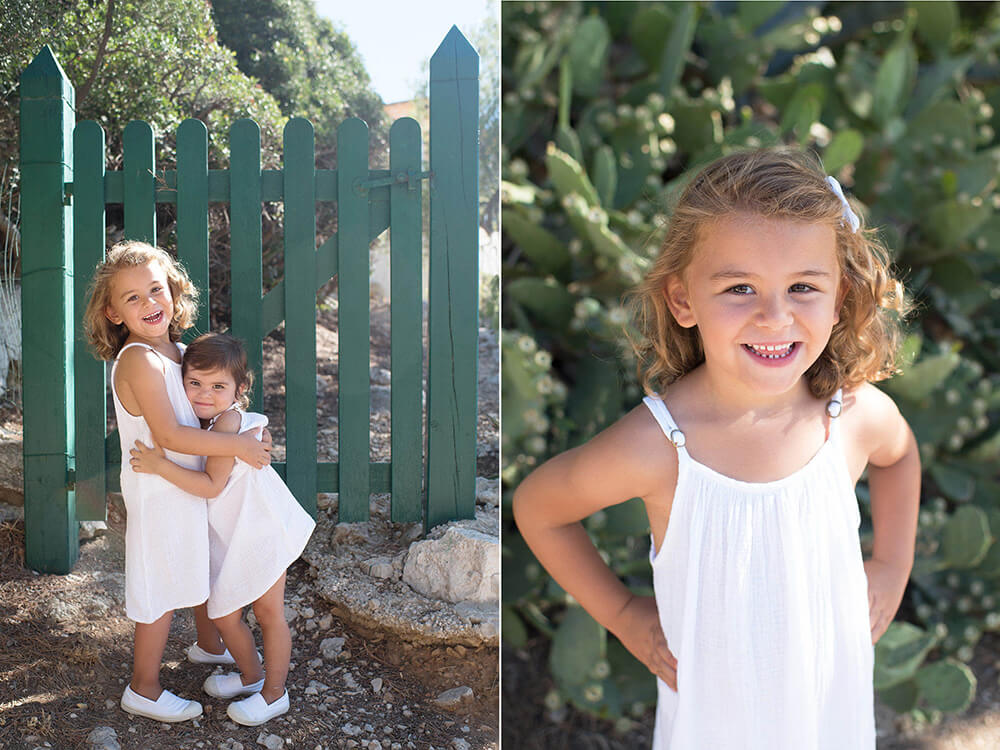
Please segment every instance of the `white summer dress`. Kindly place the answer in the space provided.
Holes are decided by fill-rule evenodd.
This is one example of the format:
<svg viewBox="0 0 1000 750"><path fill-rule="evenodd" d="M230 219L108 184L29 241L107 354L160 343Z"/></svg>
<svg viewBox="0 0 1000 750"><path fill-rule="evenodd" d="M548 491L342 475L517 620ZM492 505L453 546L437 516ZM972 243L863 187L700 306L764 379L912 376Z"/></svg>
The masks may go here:
<svg viewBox="0 0 1000 750"><path fill-rule="evenodd" d="M129 461L129 452L137 439L150 447L153 443L152 434L145 418L128 413L119 399L115 385L115 372L122 352L133 346L143 347L155 353L162 364L166 390L178 424L200 429L200 424L184 392L180 365L146 344L132 343L123 347L115 361L111 376L113 399L120 439L122 458L120 481L127 514L126 537L126 614L129 619L142 623L152 623L169 610L198 605L206 600L209 590L209 552L206 500L187 493L155 474L133 472ZM203 471L204 458L165 450L165 454L177 464L193 470ZM178 352L183 354L184 346L178 343Z"/></svg>
<svg viewBox="0 0 1000 750"><path fill-rule="evenodd" d="M836 417L831 419L826 442L805 466L781 480L753 484L727 477L694 460L685 449L683 434L658 396L643 399L678 454L678 477L667 530L659 552L651 551L655 596L663 632L678 663L678 691L659 680L653 750L874 750L873 660L865 575L859 540L860 513L844 454ZM839 390L827 408L831 417L839 415L842 401Z"/></svg>
<svg viewBox="0 0 1000 750"><path fill-rule="evenodd" d="M272 467L256 470L237 457L226 485L217 497L208 500L208 523L210 572L207 608L209 617L214 618L229 614L261 598L301 554L315 526L314 520L301 506ZM240 433L266 426L269 421L265 415L237 410L241 417Z"/></svg>

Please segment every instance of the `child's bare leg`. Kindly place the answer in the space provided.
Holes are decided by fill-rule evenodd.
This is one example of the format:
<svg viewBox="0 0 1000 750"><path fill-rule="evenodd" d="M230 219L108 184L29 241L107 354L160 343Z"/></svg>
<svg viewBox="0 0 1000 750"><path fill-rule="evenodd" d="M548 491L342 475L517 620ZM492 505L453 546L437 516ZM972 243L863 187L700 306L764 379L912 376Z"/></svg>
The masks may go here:
<svg viewBox="0 0 1000 750"><path fill-rule="evenodd" d="M242 608L228 615L212 620L240 671L242 683L248 685L258 681L265 675L257 653L252 633L242 617Z"/></svg>
<svg viewBox="0 0 1000 750"><path fill-rule="evenodd" d="M207 605L204 603L193 607L197 634L197 645L206 652L215 655L222 655L226 648L221 638L218 628L208 616L207 611Z"/></svg>
<svg viewBox="0 0 1000 750"><path fill-rule="evenodd" d="M283 695L289 666L291 651L291 640L290 633L284 613L284 597L285 575L284 573L275 584L253 604L253 609L262 632L264 658L266 664L265 681L261 694L268 703L272 703Z"/></svg>
<svg viewBox="0 0 1000 750"><path fill-rule="evenodd" d="M135 623L133 673L131 681L132 690L142 696L154 701L158 699L162 690L159 680L160 669L174 611L170 610L152 623Z"/></svg>

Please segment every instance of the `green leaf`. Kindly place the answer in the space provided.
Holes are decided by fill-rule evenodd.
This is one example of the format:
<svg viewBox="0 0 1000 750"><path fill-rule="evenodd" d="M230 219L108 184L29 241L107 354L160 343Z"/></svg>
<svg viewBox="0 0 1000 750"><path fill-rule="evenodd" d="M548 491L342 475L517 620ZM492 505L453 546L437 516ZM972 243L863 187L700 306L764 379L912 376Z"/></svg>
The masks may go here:
<svg viewBox="0 0 1000 750"><path fill-rule="evenodd" d="M607 631L598 623L579 605L572 605L567 608L563 619L553 637L549 660L550 668L557 682L562 686L579 686L591 681L590 675L598 661L605 657Z"/></svg>
<svg viewBox="0 0 1000 750"><path fill-rule="evenodd" d="M549 175L560 197L575 193L583 197L589 206L598 206L600 201L597 193L580 164L568 154L557 148L554 144L550 143L547 148L545 160Z"/></svg>
<svg viewBox="0 0 1000 750"><path fill-rule="evenodd" d="M798 88L782 116L781 125L782 132L794 131L802 142L809 140L809 131L812 124L819 118L825 96L825 89L821 84L813 83Z"/></svg>
<svg viewBox="0 0 1000 750"><path fill-rule="evenodd" d="M929 46L935 49L938 56L944 53L950 45L953 33L959 22L959 14L957 4L949 1L935 0L927 0L922 2L911 2L907 5L917 13L917 33L928 42Z"/></svg>
<svg viewBox="0 0 1000 750"><path fill-rule="evenodd" d="M630 500L610 507L605 510L606 522L603 528L604 533L621 537L647 535L649 531L649 522L643 501L639 498L634 498Z"/></svg>
<svg viewBox="0 0 1000 750"><path fill-rule="evenodd" d="M959 364L961 360L960 355L955 350L925 358L911 367L900 375L887 382L886 388L895 394L915 402L923 400L946 380Z"/></svg>
<svg viewBox="0 0 1000 750"><path fill-rule="evenodd" d="M824 167L828 173L833 174L837 172L846 165L853 164L861 155L864 145L863 135L856 129L847 129L837 133L825 150L823 157Z"/></svg>
<svg viewBox="0 0 1000 750"><path fill-rule="evenodd" d="M937 637L909 623L893 621L875 646L875 668L874 685L877 690L887 689L912 677L928 653L936 644Z"/></svg>
<svg viewBox="0 0 1000 750"><path fill-rule="evenodd" d="M972 505L966 505L959 508L946 523L941 537L941 552L950 565L957 568L968 568L976 566L984 559L992 541L987 515L980 507Z"/></svg>
<svg viewBox="0 0 1000 750"><path fill-rule="evenodd" d="M930 473L937 485L945 495L955 501L964 502L971 500L975 492L976 478L967 472L942 463L936 463L930 466Z"/></svg>
<svg viewBox="0 0 1000 750"><path fill-rule="evenodd" d="M506 604L500 610L500 631L503 635L503 642L512 648L524 648L528 643L528 629L524 626L524 622L517 613L517 610Z"/></svg>
<svg viewBox="0 0 1000 750"><path fill-rule="evenodd" d="M593 164L594 178L594 184L602 205L607 208L612 208L617 182L617 166L614 151L608 145L602 145L595 151Z"/></svg>
<svg viewBox="0 0 1000 750"><path fill-rule="evenodd" d="M573 129L567 126L559 125L556 131L555 142L557 147L564 152L580 165L583 161L583 151L579 136Z"/></svg>
<svg viewBox="0 0 1000 750"><path fill-rule="evenodd" d="M754 30L763 23L772 17L787 4L782 0L762 0L755 2L743 2L738 4L738 14L741 22L744 27L749 30Z"/></svg>
<svg viewBox="0 0 1000 750"><path fill-rule="evenodd" d="M680 81L684 66L692 43L697 22L697 5L693 2L685 2L676 16L667 44L663 49L660 65L659 92L670 101L672 97L674 88Z"/></svg>
<svg viewBox="0 0 1000 750"><path fill-rule="evenodd" d="M911 61L916 59L916 53L910 40L908 32L904 32L888 51L878 68L873 95L872 114L877 123L883 126L902 112L911 73Z"/></svg>
<svg viewBox="0 0 1000 750"><path fill-rule="evenodd" d="M568 52L569 64L572 75L573 92L586 97L595 96L603 80L611 38L605 19L598 15L589 15L577 27L569 46Z"/></svg>
<svg viewBox="0 0 1000 750"><path fill-rule="evenodd" d="M527 277L511 281L505 284L506 295L540 317L548 325L562 328L567 325L573 314L574 296L562 285L550 278Z"/></svg>
<svg viewBox="0 0 1000 750"><path fill-rule="evenodd" d="M916 677L921 697L931 708L950 713L963 711L969 706L975 694L977 682L973 672L964 664L950 658L924 667L919 670Z"/></svg>
<svg viewBox="0 0 1000 750"><path fill-rule="evenodd" d="M878 694L881 701L898 713L905 713L911 710L916 706L919 695L919 689L915 679L910 679L898 683L890 687L879 690Z"/></svg>
<svg viewBox="0 0 1000 750"><path fill-rule="evenodd" d="M503 221L503 228L527 257L544 273L554 273L565 267L570 262L570 256L567 248L555 235L528 219L511 207L504 212Z"/></svg>

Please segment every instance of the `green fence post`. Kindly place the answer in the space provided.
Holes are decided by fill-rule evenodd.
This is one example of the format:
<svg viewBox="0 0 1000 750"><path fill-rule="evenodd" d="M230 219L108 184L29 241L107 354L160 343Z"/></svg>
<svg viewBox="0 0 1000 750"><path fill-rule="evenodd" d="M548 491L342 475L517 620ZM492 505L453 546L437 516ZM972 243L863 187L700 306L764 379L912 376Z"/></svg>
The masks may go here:
<svg viewBox="0 0 1000 750"><path fill-rule="evenodd" d="M73 303L72 215L64 184L72 180L72 135L74 120L74 89L47 45L23 72L20 81L21 252L22 348L24 427L23 436L26 547L27 566L41 572L68 574L78 557L78 529L74 493L68 478L74 454Z"/></svg>
<svg viewBox="0 0 1000 750"><path fill-rule="evenodd" d="M454 25L430 60L430 223L428 409L427 511L424 519L427 528L451 519L475 517L475 494L477 395L478 298L478 54Z"/></svg>

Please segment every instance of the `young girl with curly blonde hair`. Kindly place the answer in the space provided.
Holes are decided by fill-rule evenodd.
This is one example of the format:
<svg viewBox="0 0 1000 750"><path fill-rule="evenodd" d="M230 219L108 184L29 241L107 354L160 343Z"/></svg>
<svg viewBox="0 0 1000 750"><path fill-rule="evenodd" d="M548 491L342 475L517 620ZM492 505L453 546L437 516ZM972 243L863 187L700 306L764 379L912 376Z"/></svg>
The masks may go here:
<svg viewBox="0 0 1000 750"><path fill-rule="evenodd" d="M186 651L190 660L203 663L233 663L206 611L205 602L209 595L209 532L205 499L184 492L158 476L134 472L127 458L135 440L165 447L175 462L199 470L206 456L237 456L256 468L269 464L269 435L263 445L256 435L217 434L203 430L185 394L181 376L183 345L179 343L182 333L194 324L198 292L180 264L164 251L143 242L128 241L113 246L95 270L83 323L91 348L100 359L113 360L111 385L122 451L121 488L127 512L126 541L126 615L135 622L133 675L121 699L122 708L130 713L168 722L191 719L202 713L201 703L181 698L160 686L159 673L174 608L194 607L199 640Z"/></svg>
<svg viewBox="0 0 1000 750"><path fill-rule="evenodd" d="M725 155L696 174L679 199L657 260L632 297L638 335L633 343L646 396L641 404L592 440L546 462L521 483L514 497L514 514L523 537L552 576L659 678L654 747L658 750L841 750L875 749L871 646L885 632L901 601L912 564L920 485L919 453L911 431L890 398L870 384L893 375L904 303L901 286L890 274L886 251L863 224L834 178L826 177L813 157L786 149L764 149ZM579 522L581 518L634 497L642 498L651 526L654 597L635 596L608 569ZM861 518L853 487L867 467L874 532L873 555L863 562L858 533Z"/></svg>

